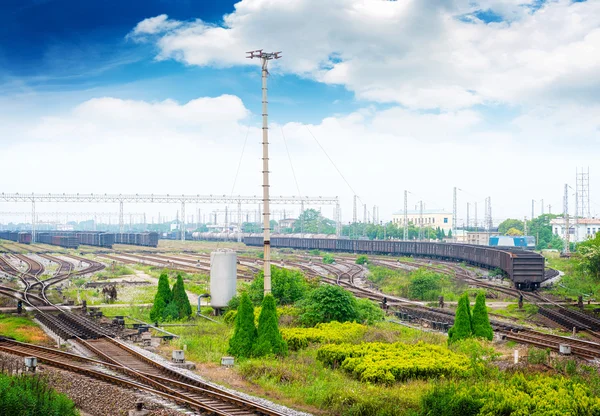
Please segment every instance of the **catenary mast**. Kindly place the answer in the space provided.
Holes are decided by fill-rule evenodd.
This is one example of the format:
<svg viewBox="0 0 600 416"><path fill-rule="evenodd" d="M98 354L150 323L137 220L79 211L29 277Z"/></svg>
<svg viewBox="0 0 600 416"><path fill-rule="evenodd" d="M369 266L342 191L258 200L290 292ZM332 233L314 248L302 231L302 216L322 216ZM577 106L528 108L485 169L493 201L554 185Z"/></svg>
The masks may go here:
<svg viewBox="0 0 600 416"><path fill-rule="evenodd" d="M268 62L273 59L277 59L281 58L281 52L274 52L268 53L261 50L247 52L249 59L260 58L262 65L262 134L263 141L262 143L263 153L263 200L264 256L264 293L267 294L271 293L271 278L270 255L270 222L269 199L269 179L268 134L268 111L267 90Z"/></svg>

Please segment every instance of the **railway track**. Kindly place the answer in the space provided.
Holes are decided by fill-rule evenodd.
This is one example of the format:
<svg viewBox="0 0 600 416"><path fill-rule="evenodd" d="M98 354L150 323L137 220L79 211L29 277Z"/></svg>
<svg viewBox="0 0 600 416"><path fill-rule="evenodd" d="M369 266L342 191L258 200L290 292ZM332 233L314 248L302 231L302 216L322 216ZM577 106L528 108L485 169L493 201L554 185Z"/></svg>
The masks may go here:
<svg viewBox="0 0 600 416"><path fill-rule="evenodd" d="M0 338L0 351L21 356L35 356L43 363L124 387L148 392L187 407L207 414L223 416L254 416L258 415L281 416L285 414L272 409L184 375L152 361L117 341L106 338L95 341L77 341L95 355L99 359L86 357L51 348L37 346Z"/></svg>

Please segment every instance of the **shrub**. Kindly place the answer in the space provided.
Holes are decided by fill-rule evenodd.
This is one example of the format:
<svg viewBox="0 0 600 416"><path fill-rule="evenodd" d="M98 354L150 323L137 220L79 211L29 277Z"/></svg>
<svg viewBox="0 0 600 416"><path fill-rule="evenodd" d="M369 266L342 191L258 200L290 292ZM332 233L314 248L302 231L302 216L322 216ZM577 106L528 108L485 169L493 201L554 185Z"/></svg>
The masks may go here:
<svg viewBox="0 0 600 416"><path fill-rule="evenodd" d="M273 354L281 356L287 355L288 349L286 342L283 339L278 327L278 319L276 309L276 303L275 298L271 295L266 295L264 298L258 324L258 338L253 350L253 355L258 357Z"/></svg>
<svg viewBox="0 0 600 416"><path fill-rule="evenodd" d="M441 285L442 275L423 269L419 269L411 274L410 282L408 288L408 293L411 298L422 300L435 300L441 291Z"/></svg>
<svg viewBox="0 0 600 416"><path fill-rule="evenodd" d="M385 314L383 310L379 306L379 305L369 299L356 299L356 305L358 317L358 321L364 323L371 325L376 322L384 320Z"/></svg>
<svg viewBox="0 0 600 416"><path fill-rule="evenodd" d="M355 263L361 265L367 264L368 262L368 257L365 255L362 255L358 256Z"/></svg>
<svg viewBox="0 0 600 416"><path fill-rule="evenodd" d="M485 294L481 292L478 293L473 311L472 320L473 335L476 337L480 337L491 341L493 338L493 330L489 320L488 314L485 301Z"/></svg>
<svg viewBox="0 0 600 416"><path fill-rule="evenodd" d="M282 336L286 341L290 349L295 350L306 348L311 343L335 343L350 342L361 338L367 332L367 327L361 324L348 322L344 323L339 322L334 322L318 324L313 328L286 328L282 329Z"/></svg>
<svg viewBox="0 0 600 416"><path fill-rule="evenodd" d="M448 342L450 343L459 340L469 338L472 334L472 328L470 311L468 295L465 293L460 297L456 311L454 324L447 334L449 335Z"/></svg>
<svg viewBox="0 0 600 416"><path fill-rule="evenodd" d="M331 264L335 263L335 258L330 254L326 254L323 258L323 263L326 264Z"/></svg>
<svg viewBox="0 0 600 416"><path fill-rule="evenodd" d="M233 336L229 339L229 346L228 353L238 357L250 357L257 338L257 330L254 321L254 308L248 295L245 292L241 297L239 306L235 322L235 327Z"/></svg>
<svg viewBox="0 0 600 416"><path fill-rule="evenodd" d="M408 379L421 378L425 379L433 377L450 376L468 376L471 370L469 359L463 355L457 354L442 346L419 342L415 344L396 343L392 344L376 343L363 343L358 345L346 344L331 344L321 347L317 353L317 359L329 366L334 367L338 366L364 382L392 383L396 381L403 381Z"/></svg>
<svg viewBox="0 0 600 416"><path fill-rule="evenodd" d="M173 292L173 302L177 307L178 311L178 315L180 319L184 318L188 318L192 314L192 310L190 302L186 292L182 276L178 273L176 282L173 287L172 294Z"/></svg>
<svg viewBox="0 0 600 416"><path fill-rule="evenodd" d="M159 278L158 286L156 295L155 295L153 307L150 313L150 319L155 322L162 319L164 310L172 299L172 294L171 290L169 286L168 277L166 273L162 273Z"/></svg>
<svg viewBox="0 0 600 416"><path fill-rule="evenodd" d="M27 415L60 416L72 416L79 415L79 411L75 408L75 404L64 394L60 394L49 388L45 379L38 376L23 375L17 376L8 376L0 373L0 413L4 415Z"/></svg>
<svg viewBox="0 0 600 416"><path fill-rule="evenodd" d="M597 415L600 411L600 398L594 396L588 386L560 376L526 375L518 374L513 376L506 376L497 381L490 381L451 383L437 386L422 397L422 408L420 414L426 416L500 415L530 415L534 416L559 415Z"/></svg>
<svg viewBox="0 0 600 416"><path fill-rule="evenodd" d="M271 288L272 294L280 305L292 304L298 300L303 298L309 289L309 286L303 274L296 270L292 270L271 266ZM261 270L257 275L248 288L248 293L254 304L259 304L263 301L264 295L264 274Z"/></svg>
<svg viewBox="0 0 600 416"><path fill-rule="evenodd" d="M318 249L314 249L309 251L309 254L315 256L320 256L321 254L321 253Z"/></svg>
<svg viewBox="0 0 600 416"><path fill-rule="evenodd" d="M528 349L528 363L533 364L545 364L548 362L549 354L550 350L548 349L544 350L533 347Z"/></svg>
<svg viewBox="0 0 600 416"><path fill-rule="evenodd" d="M323 285L309 293L308 297L299 304L303 311L300 316L300 320L303 325L310 326L320 323L335 321L342 322L352 321L358 318L356 299L351 293L338 286L332 285Z"/></svg>
<svg viewBox="0 0 600 416"><path fill-rule="evenodd" d="M179 318L179 310L177 306L174 302L170 302L163 310L162 315L162 320L167 321L171 321L178 320Z"/></svg>

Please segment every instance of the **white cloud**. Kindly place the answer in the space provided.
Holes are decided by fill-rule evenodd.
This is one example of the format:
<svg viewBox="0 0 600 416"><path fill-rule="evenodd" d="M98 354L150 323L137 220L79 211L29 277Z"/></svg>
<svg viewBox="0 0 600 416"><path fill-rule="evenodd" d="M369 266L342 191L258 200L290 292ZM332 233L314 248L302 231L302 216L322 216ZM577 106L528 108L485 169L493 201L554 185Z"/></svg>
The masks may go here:
<svg viewBox="0 0 600 416"><path fill-rule="evenodd" d="M410 205L423 199L428 207L452 209L452 186L462 187L459 208L463 215L466 202L482 202L485 197L492 196L495 218L528 215L531 199L543 199L559 211L563 183L572 179L574 166L593 165L600 146L598 125L600 106L579 106L566 109L538 108L508 122L502 128L490 127L482 113L473 110L427 113L396 107L378 111L368 107L349 114L325 118L317 124L307 126L297 122L270 126L272 194L298 194L281 132L285 133L301 193L305 195L336 195L341 198L344 220L349 221L351 214L352 193L309 132L309 128L368 207L379 205L384 219L402 206L402 194L405 189L411 190ZM3 192L67 192L230 194L244 142L248 136L234 194L261 195L261 131L259 118L253 118L238 97L225 95L218 97L202 97L182 104L172 101L150 102L126 100L107 97L85 101L65 113L51 117L27 119L18 125L11 125L11 134L20 139L6 143L0 156L0 163L5 172L21 172L4 185ZM179 206L127 207L128 212L147 212L148 218L160 212L174 215ZM592 171L592 196L600 191L600 173ZM585 151L573 145L577 137L587 137ZM324 207L323 214L331 216L331 208ZM38 210L58 210L51 205ZM200 207L204 210L224 207Z"/></svg>
<svg viewBox="0 0 600 416"><path fill-rule="evenodd" d="M268 0L243 0L235 5L235 12L225 16L223 26L217 26L198 20L191 22L161 20L162 29L153 40L159 48L158 59L175 59L190 65L228 66L250 64L243 52L259 48L276 51L282 50L284 58L274 64L275 70L306 76L325 83L340 84L367 100L398 103L411 108L459 109L482 103L539 104L554 96L554 86L561 85L561 101L570 99L569 86L585 80L588 86L600 88L600 2L573 3L569 0L550 1L534 13L520 0L482 0L475 4L470 0L434 1L412 0L395 1L367 0ZM508 22L487 24L477 20L470 23L456 19L458 15L488 8L505 17ZM598 102L597 94L586 98Z"/></svg>
<svg viewBox="0 0 600 416"><path fill-rule="evenodd" d="M137 37L145 35L152 35L166 31L177 27L181 24L176 21L168 20L168 16L166 14L162 14L155 17L145 19L137 24L130 34L131 37Z"/></svg>

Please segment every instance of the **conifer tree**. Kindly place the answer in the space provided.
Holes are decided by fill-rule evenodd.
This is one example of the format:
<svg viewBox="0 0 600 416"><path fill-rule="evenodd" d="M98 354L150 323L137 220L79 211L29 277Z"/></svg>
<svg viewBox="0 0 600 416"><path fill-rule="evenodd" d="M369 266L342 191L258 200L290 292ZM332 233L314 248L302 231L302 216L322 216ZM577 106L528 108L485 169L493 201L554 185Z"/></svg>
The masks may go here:
<svg viewBox="0 0 600 416"><path fill-rule="evenodd" d="M493 330L489 320L488 314L485 301L485 293L479 293L476 298L475 305L473 311L472 318L473 336L479 337L487 339L491 341L493 338Z"/></svg>
<svg viewBox="0 0 600 416"><path fill-rule="evenodd" d="M455 317L454 325L453 326L448 333L449 337L448 341L449 343L468 338L472 335L472 328L468 295L465 293L459 299Z"/></svg>
<svg viewBox="0 0 600 416"><path fill-rule="evenodd" d="M228 353L237 357L251 357L257 338L257 330L254 321L254 308L250 299L247 293L243 293L241 297L235 321L234 335L230 339Z"/></svg>
<svg viewBox="0 0 600 416"><path fill-rule="evenodd" d="M273 354L281 356L287 355L288 351L287 343L283 339L278 327L278 321L275 298L271 294L267 294L263 299L261 312L259 316L258 329L258 339L254 348L254 356L258 357Z"/></svg>
<svg viewBox="0 0 600 416"><path fill-rule="evenodd" d="M187 295L182 277L179 273L178 273L176 282L173 287L172 294L173 292L173 302L177 305L179 318L182 319L191 316L192 312L192 308Z"/></svg>
<svg viewBox="0 0 600 416"><path fill-rule="evenodd" d="M150 319L153 321L158 321L162 319L164 310L172 299L172 294L171 290L169 286L168 277L166 273L162 273L159 278L158 287L156 295L155 295L153 307L150 313Z"/></svg>

